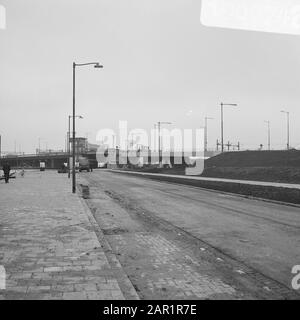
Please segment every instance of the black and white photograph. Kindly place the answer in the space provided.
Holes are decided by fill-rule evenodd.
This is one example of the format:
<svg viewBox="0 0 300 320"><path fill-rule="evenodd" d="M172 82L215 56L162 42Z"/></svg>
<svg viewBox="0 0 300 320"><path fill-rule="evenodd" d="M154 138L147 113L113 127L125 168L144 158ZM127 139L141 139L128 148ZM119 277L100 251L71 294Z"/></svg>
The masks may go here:
<svg viewBox="0 0 300 320"><path fill-rule="evenodd" d="M300 300L300 0L0 0L0 299L0 303L13 300L90 300L106 304L97 311L101 319L173 316L190 315L200 319L201 301Z"/></svg>

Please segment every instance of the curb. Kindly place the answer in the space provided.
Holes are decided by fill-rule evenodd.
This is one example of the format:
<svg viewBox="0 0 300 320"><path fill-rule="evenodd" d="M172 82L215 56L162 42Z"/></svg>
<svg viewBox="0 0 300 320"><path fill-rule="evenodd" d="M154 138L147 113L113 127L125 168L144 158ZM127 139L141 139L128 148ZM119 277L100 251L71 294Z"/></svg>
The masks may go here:
<svg viewBox="0 0 300 320"><path fill-rule="evenodd" d="M225 191L215 189L211 188L206 188L203 186L197 186L191 185L185 182L184 180L180 181L172 182L174 181L167 181L168 177L161 176L153 174L149 175L148 174L143 172L141 175L139 172L129 171L115 170L111 169L110 172L124 174L132 175L136 177L153 179L154 180L158 182L164 183L168 183L178 185L183 185L191 188L204 190L210 192L224 194L242 198L270 203L292 207L300 208L300 204L293 203L291 202L287 202L270 199L257 197L256 196L246 195ZM160 180L161 177L165 178L167 180Z"/></svg>
<svg viewBox="0 0 300 320"><path fill-rule="evenodd" d="M126 274L123 269L119 261L115 255L110 245L106 239L103 233L94 216L90 210L84 199L78 193L77 195L79 199L82 204L85 211L97 237L100 244L105 254L113 272L116 272L116 275L114 274L119 285L120 289L126 300L140 300L140 299L134 287ZM82 190L81 186L77 183L78 192Z"/></svg>

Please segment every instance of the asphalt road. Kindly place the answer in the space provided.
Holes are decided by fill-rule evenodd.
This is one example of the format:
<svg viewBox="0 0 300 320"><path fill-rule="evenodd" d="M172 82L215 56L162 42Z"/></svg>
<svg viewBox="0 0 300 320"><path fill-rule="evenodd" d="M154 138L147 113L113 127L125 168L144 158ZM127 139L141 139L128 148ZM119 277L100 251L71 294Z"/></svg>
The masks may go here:
<svg viewBox="0 0 300 320"><path fill-rule="evenodd" d="M293 277L291 272L293 265L300 265L300 208L261 201L204 190L199 188L156 181L103 170L84 175L88 181L99 181L106 191L114 194L132 204L141 211L147 212L183 230L218 250L227 256L256 270L263 275L291 288L291 281Z"/></svg>

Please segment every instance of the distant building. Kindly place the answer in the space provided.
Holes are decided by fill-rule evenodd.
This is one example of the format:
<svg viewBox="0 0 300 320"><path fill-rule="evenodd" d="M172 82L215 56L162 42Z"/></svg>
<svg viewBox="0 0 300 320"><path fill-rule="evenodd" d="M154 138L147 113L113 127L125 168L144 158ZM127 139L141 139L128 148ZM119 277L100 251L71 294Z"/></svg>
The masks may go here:
<svg viewBox="0 0 300 320"><path fill-rule="evenodd" d="M61 149L57 150L47 149L44 150L40 149L36 149L36 154L39 155L55 154L62 153L65 151Z"/></svg>
<svg viewBox="0 0 300 320"><path fill-rule="evenodd" d="M88 145L88 151L97 151L99 147L99 145L95 144L87 143Z"/></svg>
<svg viewBox="0 0 300 320"><path fill-rule="evenodd" d="M75 154L78 155L82 154L87 153L88 149L88 143L87 138L82 137L79 137L75 138ZM71 148L73 147L73 138L70 138Z"/></svg>

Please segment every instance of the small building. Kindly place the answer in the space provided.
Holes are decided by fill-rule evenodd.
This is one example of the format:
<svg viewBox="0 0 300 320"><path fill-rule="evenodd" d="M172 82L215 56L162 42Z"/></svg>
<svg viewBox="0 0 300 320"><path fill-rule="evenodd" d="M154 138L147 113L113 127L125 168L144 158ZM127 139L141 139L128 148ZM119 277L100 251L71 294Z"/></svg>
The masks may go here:
<svg viewBox="0 0 300 320"><path fill-rule="evenodd" d="M84 154L87 153L88 149L88 143L87 138L81 137L76 137L75 140L75 154L78 155ZM72 151L73 142L73 138L70 138L71 149Z"/></svg>

